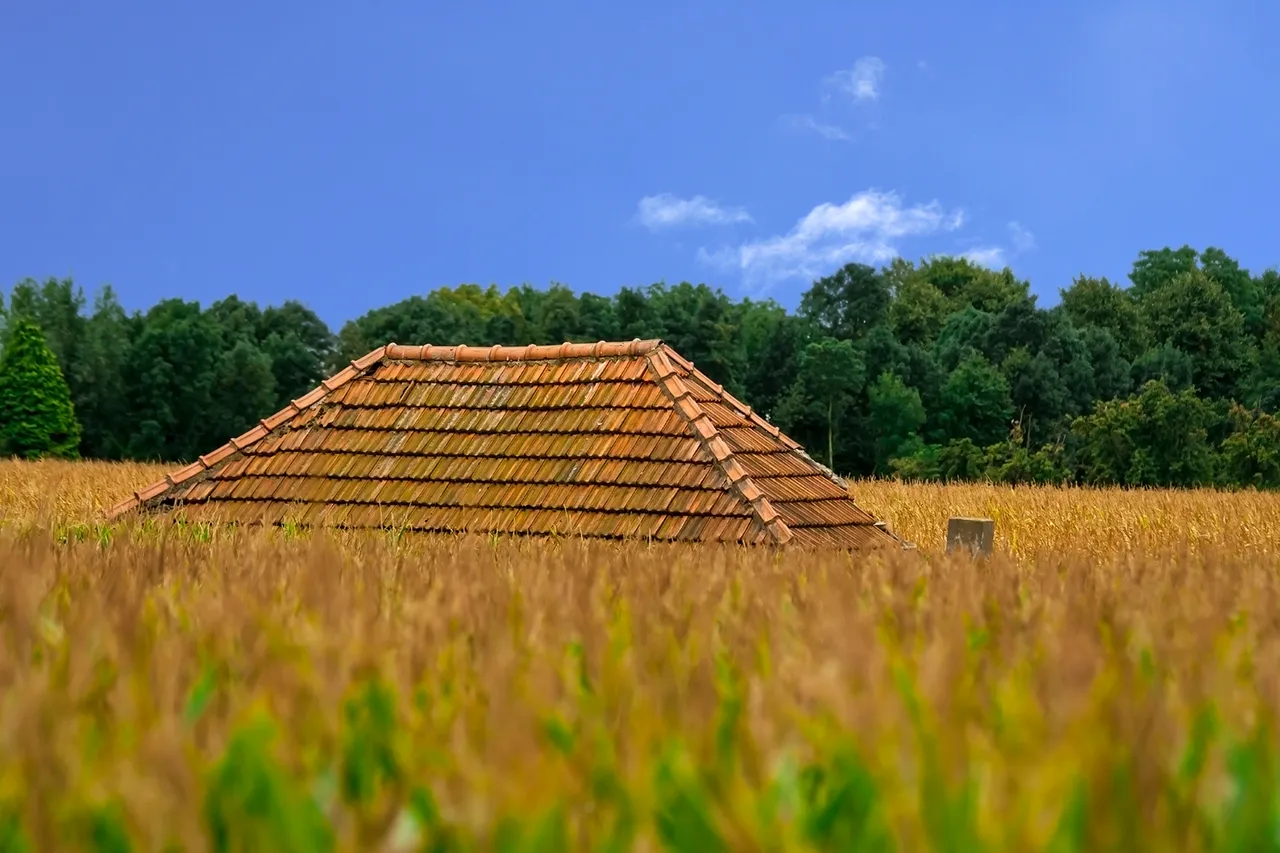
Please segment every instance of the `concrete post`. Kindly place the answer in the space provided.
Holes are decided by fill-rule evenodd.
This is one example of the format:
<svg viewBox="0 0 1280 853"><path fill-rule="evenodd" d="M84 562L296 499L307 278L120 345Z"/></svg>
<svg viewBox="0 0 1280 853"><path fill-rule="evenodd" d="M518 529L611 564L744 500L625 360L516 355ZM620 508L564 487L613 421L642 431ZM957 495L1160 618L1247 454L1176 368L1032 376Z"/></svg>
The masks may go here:
<svg viewBox="0 0 1280 853"><path fill-rule="evenodd" d="M953 517L948 520L946 551L949 554L958 549L968 550L972 555L980 557L990 556L994 546L994 519Z"/></svg>

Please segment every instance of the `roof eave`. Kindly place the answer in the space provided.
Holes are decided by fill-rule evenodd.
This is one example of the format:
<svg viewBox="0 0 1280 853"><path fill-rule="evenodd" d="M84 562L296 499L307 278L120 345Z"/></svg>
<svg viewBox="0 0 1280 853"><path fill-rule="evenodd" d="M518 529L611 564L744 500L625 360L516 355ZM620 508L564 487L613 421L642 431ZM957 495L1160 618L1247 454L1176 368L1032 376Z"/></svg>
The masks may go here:
<svg viewBox="0 0 1280 853"><path fill-rule="evenodd" d="M301 397L292 400L289 405L272 415L262 419L252 428L209 453L201 456L194 462L135 492L128 498L107 509L104 514L105 520L111 521L126 513L159 499L168 491L212 470L247 450L309 409L319 405L328 396L381 362L391 344L382 346L351 362L336 374L323 380L320 385Z"/></svg>

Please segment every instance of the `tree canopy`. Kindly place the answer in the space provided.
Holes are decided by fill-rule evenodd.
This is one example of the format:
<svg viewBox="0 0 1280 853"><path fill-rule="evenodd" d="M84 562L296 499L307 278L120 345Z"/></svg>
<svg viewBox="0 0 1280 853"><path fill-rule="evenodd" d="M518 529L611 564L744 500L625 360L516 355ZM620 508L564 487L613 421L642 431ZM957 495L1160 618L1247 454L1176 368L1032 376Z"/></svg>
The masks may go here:
<svg viewBox="0 0 1280 853"><path fill-rule="evenodd" d="M264 307L233 295L207 305L169 298L144 311L125 312L109 286L89 300L71 280L21 281L0 301L0 341L31 349L37 329L80 425L60 430L35 427L90 458L188 461L278 410L348 362L388 341L485 345L662 337L713 379L803 443L811 454L844 475L890 475L926 479L992 478L999 481L1280 488L1280 272L1251 273L1218 247L1139 251L1126 284L1081 274L1059 291L1057 305L1042 307L1025 280L957 258L897 259L880 268L852 262L811 283L791 313L773 300L733 299L717 288L687 282L623 287L611 295L575 292L563 284L441 287L356 316L334 332L299 301Z"/></svg>
<svg viewBox="0 0 1280 853"><path fill-rule="evenodd" d="M19 319L7 335L0 361L0 454L28 459L46 457L75 458L78 454L80 427L75 417L69 388L39 326L29 319Z"/></svg>

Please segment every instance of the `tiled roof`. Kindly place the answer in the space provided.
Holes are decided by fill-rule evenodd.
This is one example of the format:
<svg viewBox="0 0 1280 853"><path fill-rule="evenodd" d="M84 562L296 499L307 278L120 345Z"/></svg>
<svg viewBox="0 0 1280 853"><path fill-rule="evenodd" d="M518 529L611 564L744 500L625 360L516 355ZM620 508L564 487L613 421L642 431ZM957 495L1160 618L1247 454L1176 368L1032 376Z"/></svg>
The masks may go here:
<svg viewBox="0 0 1280 853"><path fill-rule="evenodd" d="M574 535L855 548L896 541L851 499L842 480L805 454L802 448L658 340L520 347L383 346L373 351L249 431L110 509L111 519L132 510L155 511L180 506L186 518L251 523L410 528L420 530Z"/></svg>

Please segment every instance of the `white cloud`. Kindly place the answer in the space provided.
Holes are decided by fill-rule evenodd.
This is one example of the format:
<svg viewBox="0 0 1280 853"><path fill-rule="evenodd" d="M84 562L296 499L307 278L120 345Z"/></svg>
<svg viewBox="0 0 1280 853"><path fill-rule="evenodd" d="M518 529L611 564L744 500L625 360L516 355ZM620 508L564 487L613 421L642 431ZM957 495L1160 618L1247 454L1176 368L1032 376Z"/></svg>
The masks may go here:
<svg viewBox="0 0 1280 853"><path fill-rule="evenodd" d="M965 219L963 210L946 211L937 201L905 207L896 193L868 190L856 194L843 204L823 203L812 209L786 234L711 251L699 249L699 261L719 267L739 271L748 285L766 285L793 278L813 279L853 260L873 264L886 263L899 255L898 243L904 238L960 229Z"/></svg>
<svg viewBox="0 0 1280 853"><path fill-rule="evenodd" d="M652 230L678 226L729 224L754 221L745 209L738 207L724 207L700 194L685 200L668 193L643 197L638 204L636 219L643 225Z"/></svg>
<svg viewBox="0 0 1280 853"><path fill-rule="evenodd" d="M964 252L960 256L974 264L991 269L1002 269L1006 264L1006 251L1003 247L992 246L971 249Z"/></svg>
<svg viewBox="0 0 1280 853"><path fill-rule="evenodd" d="M879 98L882 84L887 66L880 58L872 56L857 59L852 68L839 71L831 76L828 82L857 101L869 100L873 101Z"/></svg>
<svg viewBox="0 0 1280 853"><path fill-rule="evenodd" d="M997 245L973 248L961 253L963 257L978 265L994 269L1001 269L1007 265L1012 257L1034 249L1036 246L1035 235L1018 221L1010 221L1006 226L1009 233L1011 248Z"/></svg>
<svg viewBox="0 0 1280 853"><path fill-rule="evenodd" d="M1015 252L1020 253L1034 249L1036 245L1035 235L1016 221L1010 221L1007 226L1009 231Z"/></svg>
<svg viewBox="0 0 1280 853"><path fill-rule="evenodd" d="M820 122L812 116L807 115L784 115L781 120L791 128L798 131L815 133L826 139L836 141L846 141L852 138L845 130L838 126Z"/></svg>

